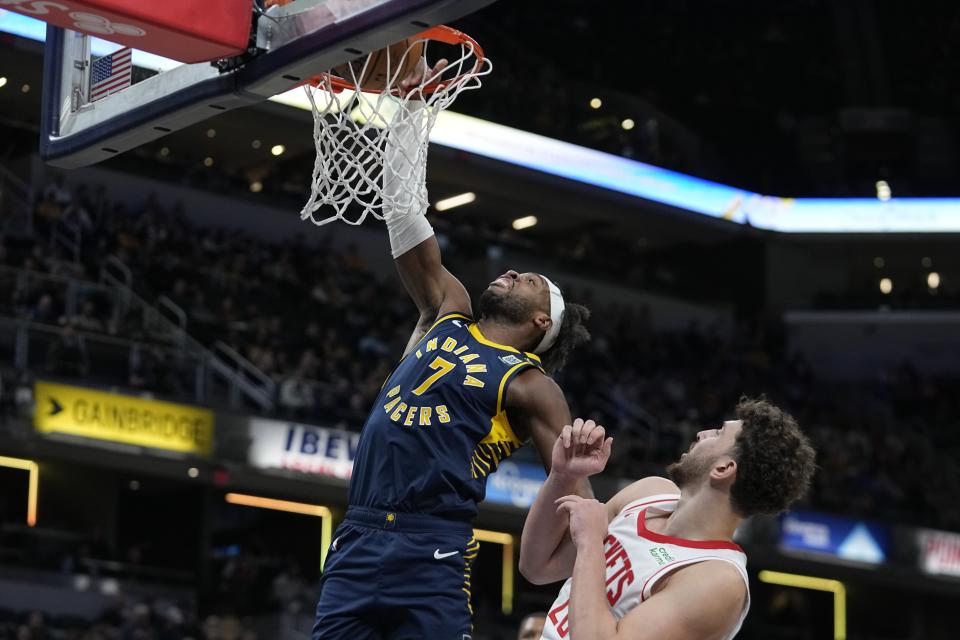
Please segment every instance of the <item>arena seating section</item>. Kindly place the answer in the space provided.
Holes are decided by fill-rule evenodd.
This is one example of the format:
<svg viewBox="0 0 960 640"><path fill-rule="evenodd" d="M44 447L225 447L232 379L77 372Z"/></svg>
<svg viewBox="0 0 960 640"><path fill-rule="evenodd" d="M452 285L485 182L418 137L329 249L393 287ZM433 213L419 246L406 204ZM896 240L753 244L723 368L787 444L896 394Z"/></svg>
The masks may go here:
<svg viewBox="0 0 960 640"><path fill-rule="evenodd" d="M960 453L956 424L960 400L948 391L955 380L927 378L905 364L878 378L840 387L825 384L800 355L791 354L777 321L741 323L730 340L720 337L711 327L695 326L668 333L653 332L643 312L594 305L591 346L576 354L560 378L574 414L597 417L618 436L613 471L624 478L660 472L699 430L724 418L741 393L765 393L791 407L816 440L822 469L808 504L817 508L888 521L951 529L960 527L960 508L946 496L957 495L960 480L946 460ZM190 332L201 341L225 340L277 381L279 414L288 417L359 430L366 412L411 332L416 313L392 273L374 273L353 248L338 250L320 243L269 243L243 233L197 228L181 210L165 211L152 199L139 212L111 202L103 189L83 189L67 195L54 183L38 199L41 210L60 194L62 211L85 229L86 249L79 266L48 250L46 244L7 236L1 248L4 265L44 272L92 277L104 256L117 255L134 273L134 288L149 300L165 294L188 313ZM7 297L0 304L17 315L50 324L69 325L74 332L105 332L137 339L145 337L111 321L110 300L93 296L68 318L56 293L34 288L3 287ZM184 377L169 363L146 352L111 382L175 397L184 394ZM49 345L51 374L82 375L90 368L89 355L64 338ZM474 233L446 228L449 255L470 251ZM897 473L908 462L928 471L922 477ZM34 372L6 372L23 385ZM591 300L588 293L571 291L570 299Z"/></svg>
<svg viewBox="0 0 960 640"><path fill-rule="evenodd" d="M202 343L224 340L277 382L276 416L358 430L371 403L410 334L416 313L392 272L372 269L354 247L336 248L323 240L271 242L240 232L197 227L183 207L165 210L152 198L135 211L112 201L106 189L91 184L71 193L54 180L37 195L36 236L3 235L0 242L0 315L46 324L58 338L50 341L41 365L21 372L0 361L0 413L11 413L34 377L49 375L156 393L161 397L191 402L189 375L167 356L175 347L162 337L144 332L142 318L116 317L111 298L95 291L68 313L63 286L49 286L57 278L96 280L107 256L116 256L133 272L133 289L149 302L166 295L188 314L190 334ZM821 469L805 507L886 522L955 530L960 528L960 478L952 462L960 453L956 424L960 408L955 379L927 377L905 364L874 378L837 386L791 350L777 319L740 321L729 338L710 326L691 325L679 331L654 331L646 311L595 303L588 291L568 290L569 297L592 306L592 345L576 354L560 377L574 414L592 416L606 424L618 438L610 471L624 479L660 472L698 431L725 418L740 394L764 392L789 406L816 441ZM0 638L179 638L183 637L240 638L272 637L257 627L267 617L287 616L287 623L309 630L314 589L274 552L228 558L218 564L218 592L203 594L205 619L196 619L197 601L125 595L108 616L92 625L79 619L0 611ZM483 257L491 241L535 250L520 237L479 223L450 225L440 219L435 221L453 270L461 259ZM23 567L56 572L66 563L124 560L137 549L123 549L117 559L85 535L42 561L32 555L21 559ZM83 230L82 254L77 262L49 243L50 226L64 219ZM143 343L136 356L118 358L83 346L97 336L114 336ZM607 265L589 262L595 253L567 246L560 249L567 260L581 261L585 273L603 274ZM485 630L496 629L498 617L478 609ZM921 475L900 473L906 467L925 470ZM24 269L37 276L23 279Z"/></svg>

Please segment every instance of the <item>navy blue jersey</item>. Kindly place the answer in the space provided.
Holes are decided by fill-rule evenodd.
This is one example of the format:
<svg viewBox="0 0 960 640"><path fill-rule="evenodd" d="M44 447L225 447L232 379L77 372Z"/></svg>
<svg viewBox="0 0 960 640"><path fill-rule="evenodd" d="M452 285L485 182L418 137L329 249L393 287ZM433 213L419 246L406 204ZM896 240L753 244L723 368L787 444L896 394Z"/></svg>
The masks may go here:
<svg viewBox="0 0 960 640"><path fill-rule="evenodd" d="M530 368L542 369L538 356L487 340L472 319L460 314L449 314L439 319L408 355L404 357L385 383L364 425L355 459L349 495L349 505L401 512L427 514L459 519L473 519L485 494L486 477L522 444L510 424L504 404L508 386L517 375Z"/></svg>

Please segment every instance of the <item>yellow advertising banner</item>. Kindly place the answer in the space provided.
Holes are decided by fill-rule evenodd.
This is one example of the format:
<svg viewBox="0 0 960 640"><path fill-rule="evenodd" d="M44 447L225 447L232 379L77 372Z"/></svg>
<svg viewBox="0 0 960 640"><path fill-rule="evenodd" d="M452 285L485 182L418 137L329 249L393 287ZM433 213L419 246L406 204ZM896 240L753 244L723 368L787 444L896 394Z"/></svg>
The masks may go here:
<svg viewBox="0 0 960 640"><path fill-rule="evenodd" d="M139 398L66 385L37 381L35 385L35 406L34 425L37 430L44 433L60 433L121 443L207 456L212 452L214 421L213 411L172 403Z"/></svg>

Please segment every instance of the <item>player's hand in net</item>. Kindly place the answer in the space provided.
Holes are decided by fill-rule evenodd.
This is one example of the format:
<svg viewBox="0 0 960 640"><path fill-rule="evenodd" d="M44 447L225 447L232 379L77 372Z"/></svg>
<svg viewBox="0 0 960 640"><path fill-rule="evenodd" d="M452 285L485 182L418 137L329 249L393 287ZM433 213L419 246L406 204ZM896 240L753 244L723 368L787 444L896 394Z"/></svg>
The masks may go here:
<svg viewBox="0 0 960 640"><path fill-rule="evenodd" d="M552 453L552 463L551 472L581 478L596 474L604 470L611 453L613 437L606 437L605 428L591 420L585 421L579 418L570 425L564 426L555 443Z"/></svg>
<svg viewBox="0 0 960 640"><path fill-rule="evenodd" d="M449 63L446 58L440 59L433 67L429 67L425 58L421 58L416 67L401 80L400 85L400 89L401 95L405 95L421 87L438 82ZM416 91L411 97L416 98L422 98L422 96L418 96Z"/></svg>

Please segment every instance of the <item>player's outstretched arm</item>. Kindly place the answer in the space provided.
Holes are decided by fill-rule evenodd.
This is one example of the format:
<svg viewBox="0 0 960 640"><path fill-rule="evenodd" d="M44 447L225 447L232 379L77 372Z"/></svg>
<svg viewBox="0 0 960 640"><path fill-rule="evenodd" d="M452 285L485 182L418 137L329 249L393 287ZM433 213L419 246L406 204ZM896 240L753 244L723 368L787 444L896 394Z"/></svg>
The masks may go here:
<svg viewBox="0 0 960 640"><path fill-rule="evenodd" d="M471 315L470 298L462 284L442 266L440 249L432 227L426 217L426 202L421 197L401 197L405 181L416 182L416 171L425 171L425 166L410 167L414 172L413 178L396 169L410 165L410 158L423 142L424 132L417 109L412 109L414 116L395 123L387 139L384 168L384 190L398 196L385 200L384 216L390 239L391 251L404 286L418 308L419 320L404 353L408 353L439 317L454 312ZM438 76L446 65L446 60L440 60L432 70L427 69L425 60L421 60L419 66L402 81L404 89L417 85L424 75Z"/></svg>
<svg viewBox="0 0 960 640"><path fill-rule="evenodd" d="M726 637L736 624L742 610L746 594L745 584L737 569L725 561L704 561L684 568L671 575L663 588L634 608L618 622L611 612L607 598L604 544L607 528L606 507L594 500L586 500L577 496L567 496L558 501L559 509L569 516L571 537L576 548L576 554L569 605L569 627L571 637L580 640L721 640Z"/></svg>
<svg viewBox="0 0 960 640"><path fill-rule="evenodd" d="M519 568L522 575L533 584L544 584L568 578L572 573L576 552L567 531L568 520L566 514L559 512L554 503L559 498L575 492L592 496L587 478L603 470L609 457L613 438L606 438L604 428L591 420L578 419L571 424L564 426L559 435L553 439L550 456L541 454L544 460L549 460L549 474L526 518L522 535Z"/></svg>
<svg viewBox="0 0 960 640"><path fill-rule="evenodd" d="M393 230L391 233L391 246L394 251L395 264L405 288L417 307L419 314L418 323L405 350L405 354L423 337L438 317L455 312L471 315L472 311L469 295L461 282L442 265L440 249L432 229L423 215L418 215L420 222L413 223L421 228L414 238L426 235L425 239L409 248L400 241L395 242ZM388 230L391 223L388 218ZM403 250L398 253L398 246Z"/></svg>
<svg viewBox="0 0 960 640"><path fill-rule="evenodd" d="M613 520L626 506L635 501L654 495L679 495L680 491L676 484L666 478L655 476L648 476L632 483L618 492L606 502L608 522Z"/></svg>
<svg viewBox="0 0 960 640"><path fill-rule="evenodd" d="M573 571L576 551L567 529L568 519L565 514L561 516L554 508L554 501L563 496L576 493L577 484L562 480L560 474L553 473L558 468L555 462L553 468L526 519L521 542L520 569L526 579L536 584L543 584L569 578ZM664 494L680 494L676 484L664 478L652 476L636 481L620 491L605 503L608 524L630 503L649 496ZM602 436L599 430L590 441L595 446ZM571 428L576 429L578 421L585 430L587 424L578 419ZM563 532L562 537L557 534L558 526ZM562 434L557 443L563 444ZM550 546L557 540L555 548ZM575 435L571 440L576 443Z"/></svg>

